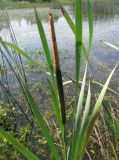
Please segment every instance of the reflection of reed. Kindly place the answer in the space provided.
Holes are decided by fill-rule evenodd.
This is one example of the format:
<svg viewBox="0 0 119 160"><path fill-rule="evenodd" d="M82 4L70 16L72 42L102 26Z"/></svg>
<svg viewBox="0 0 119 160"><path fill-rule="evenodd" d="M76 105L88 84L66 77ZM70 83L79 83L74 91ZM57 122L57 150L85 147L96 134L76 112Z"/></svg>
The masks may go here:
<svg viewBox="0 0 119 160"><path fill-rule="evenodd" d="M104 3L99 3L95 2L94 4L93 11L94 9L95 20L98 21L98 20L105 21L114 19L115 15L119 15L119 13L118 6L114 3L106 3L102 2Z"/></svg>
<svg viewBox="0 0 119 160"><path fill-rule="evenodd" d="M56 75L57 86L58 90L59 99L61 110L62 119L62 123L65 124L66 122L66 117L65 108L64 95L63 86L62 79L62 75L60 69L59 59L57 45L55 31L54 27L54 23L53 19L52 14L49 14L50 28L51 28L52 42L53 51L54 61L54 67Z"/></svg>

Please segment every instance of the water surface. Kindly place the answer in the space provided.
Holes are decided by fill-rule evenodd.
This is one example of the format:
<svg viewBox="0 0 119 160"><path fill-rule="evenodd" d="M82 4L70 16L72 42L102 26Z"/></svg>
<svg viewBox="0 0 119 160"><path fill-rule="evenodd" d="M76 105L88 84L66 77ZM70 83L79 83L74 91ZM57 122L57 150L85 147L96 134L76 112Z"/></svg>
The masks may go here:
<svg viewBox="0 0 119 160"><path fill-rule="evenodd" d="M109 4L97 4L97 2L94 6L95 21L94 24L94 34L92 52L91 64L92 74L94 78L104 80L109 73L110 72L109 68L113 68L116 63L119 59L119 54L117 50L112 49L104 44L104 40L105 41L118 45L119 35L119 13L118 9L119 5L111 3ZM43 8L38 8L38 12L42 20L43 24L47 37L50 48L51 48L51 39L49 23L48 18L48 12L52 12L54 16L55 26L59 51L61 54L61 66L63 71L68 73L74 75L75 71L75 51L74 36L72 32L66 22L60 10L61 9L54 9L50 7ZM11 24L15 34L19 47L20 47L28 52L33 52L42 49L41 43L37 29L36 22L34 17L34 13L33 9L14 9L12 10L8 10L7 12L10 18ZM5 41L11 41L9 31L1 11L0 26L0 37L1 35ZM83 22L84 28L83 33L84 41L87 46L88 42L88 22L86 17L84 17L84 24ZM65 8L74 21L74 10L73 6L66 6ZM118 74L116 74L116 82L118 77Z"/></svg>

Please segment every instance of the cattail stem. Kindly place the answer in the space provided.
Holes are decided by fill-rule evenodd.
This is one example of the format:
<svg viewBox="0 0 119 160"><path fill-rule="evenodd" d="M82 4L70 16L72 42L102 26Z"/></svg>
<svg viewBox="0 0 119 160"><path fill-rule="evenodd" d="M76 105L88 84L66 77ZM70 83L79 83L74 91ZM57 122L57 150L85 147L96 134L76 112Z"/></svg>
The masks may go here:
<svg viewBox="0 0 119 160"><path fill-rule="evenodd" d="M54 68L56 76L57 85L59 98L60 107L61 107L62 122L65 126L66 122L66 114L65 107L64 94L63 87L62 76L60 68L59 60L58 51L57 45L55 32L54 25L53 17L51 13L49 13L50 29L51 29L52 45L53 50L54 64Z"/></svg>

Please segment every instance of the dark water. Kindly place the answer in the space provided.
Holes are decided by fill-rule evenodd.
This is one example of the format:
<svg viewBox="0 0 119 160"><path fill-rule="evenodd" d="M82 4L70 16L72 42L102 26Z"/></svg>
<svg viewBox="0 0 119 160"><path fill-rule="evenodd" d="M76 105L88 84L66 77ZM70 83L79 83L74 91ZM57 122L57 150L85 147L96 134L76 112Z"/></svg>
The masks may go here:
<svg viewBox="0 0 119 160"><path fill-rule="evenodd" d="M110 69L112 69L119 59L119 52L107 46L103 43L106 41L112 43L118 46L119 36L119 4L108 3L104 4L104 3L99 4L95 3L94 6L95 21L94 24L94 34L92 52L91 65L92 72L92 76L97 79L103 81L107 77L110 72ZM38 11L43 23L44 28L49 42L49 46L51 46L51 40L49 24L48 19L48 12L52 12L54 16L55 24L55 28L56 32L59 51L61 54L61 65L63 72L66 72L74 76L75 70L75 50L74 37L61 12L59 9L53 9L50 7L46 7L44 8L39 8ZM34 12L33 9L21 9L17 10L15 9L13 10L9 10L7 11L9 15L11 22L19 47L20 47L28 52L31 52L42 49L41 41L40 41L34 16ZM1 12L0 23L0 37L1 35L5 41L11 41L10 35L3 17ZM83 22L84 28L83 33L84 41L87 46L88 42L88 22L86 17L84 17L84 24ZM74 20L74 10L73 6L66 6L67 11ZM118 74L116 74L114 81L117 82Z"/></svg>

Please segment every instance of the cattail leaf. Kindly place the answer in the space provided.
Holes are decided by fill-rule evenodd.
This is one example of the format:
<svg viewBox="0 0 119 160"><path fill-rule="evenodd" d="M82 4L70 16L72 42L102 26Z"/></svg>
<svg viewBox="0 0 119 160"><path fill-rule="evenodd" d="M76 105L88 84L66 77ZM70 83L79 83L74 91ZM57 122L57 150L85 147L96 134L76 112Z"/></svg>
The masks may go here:
<svg viewBox="0 0 119 160"><path fill-rule="evenodd" d="M65 9L61 4L59 1L57 1L61 9L62 13L70 28L74 34L75 36L75 24ZM84 42L83 45L83 49L86 60L89 61L89 56L86 49Z"/></svg>
<svg viewBox="0 0 119 160"><path fill-rule="evenodd" d="M9 50L7 46L1 37L0 38L0 42L2 46L5 50L11 59L13 60L13 58L10 51Z"/></svg>
<svg viewBox="0 0 119 160"><path fill-rule="evenodd" d="M55 93L54 87L53 87L51 82L49 81L51 80L48 80L48 84L50 89L52 100L55 112L57 119L59 125L63 135L64 130L63 132L63 127L61 117L61 113L60 109L59 102Z"/></svg>
<svg viewBox="0 0 119 160"><path fill-rule="evenodd" d="M50 132L49 128L48 128L46 123L43 118L38 109L38 107L35 102L34 99L31 94L29 90L28 86L22 76L17 66L16 65L14 66L16 71L15 70L15 75L17 75L17 77L24 91L25 95L27 99L27 101L34 115L34 117L36 121L39 128L40 129L41 129L48 143L53 155L55 158L56 159L60 160L61 159L59 154L53 141L53 139L51 135L50 136Z"/></svg>
<svg viewBox="0 0 119 160"><path fill-rule="evenodd" d="M88 117L90 109L91 95L90 83L89 82L88 93L86 101L85 108L85 109L83 113L83 117L81 125L80 133L81 135L83 131L86 127L86 124L88 124L87 121L88 121Z"/></svg>
<svg viewBox="0 0 119 160"><path fill-rule="evenodd" d="M75 25L73 21L63 6L58 0L56 0L57 2L58 3L63 15L65 18L67 22L70 27L70 28L75 35Z"/></svg>
<svg viewBox="0 0 119 160"><path fill-rule="evenodd" d="M27 53L18 47L17 48L14 44L7 42L5 42L6 45L13 49L25 58L33 63L35 63Z"/></svg>
<svg viewBox="0 0 119 160"><path fill-rule="evenodd" d="M77 143L77 152L78 150L76 157L77 159L82 160L84 152L85 152L86 144L83 142L85 141L88 128L89 118L90 105L91 99L91 95L90 84L89 82L88 92L86 101L85 108L83 114L83 116L80 129L78 138Z"/></svg>
<svg viewBox="0 0 119 160"><path fill-rule="evenodd" d="M49 128L47 126L44 120L43 119L42 115L41 115L35 102L29 90L29 89L24 80L19 72L18 70L18 72L20 80L22 83L22 85L26 93L29 103L30 106L34 115L36 121L38 126L39 126L39 129L40 127L48 143L53 155L57 160L61 160L61 158L53 142L52 137L50 134Z"/></svg>
<svg viewBox="0 0 119 160"><path fill-rule="evenodd" d="M75 123L75 127L76 129L79 125L79 121L80 117L82 114L83 105L84 95L85 88L86 82L87 66L86 64L86 67L84 75L82 84L80 92L79 97L77 108L76 115Z"/></svg>
<svg viewBox="0 0 119 160"><path fill-rule="evenodd" d="M110 81L115 70L117 66L118 65L116 65L109 76L104 86L103 87L103 88L97 100L94 108L91 116L90 125L94 123L94 122L97 117L97 113L99 113L100 108L104 97L107 89Z"/></svg>
<svg viewBox="0 0 119 160"><path fill-rule="evenodd" d="M81 58L82 56L82 45L83 47L82 36L83 31L82 29L83 25L82 20L83 22L83 17L82 4L82 0L76 0L75 4L76 3L75 7L76 5L75 12L75 26L76 24L75 33L75 41L76 45L75 43L76 47L76 87L77 89L80 73Z"/></svg>
<svg viewBox="0 0 119 160"><path fill-rule="evenodd" d="M55 79L54 75L53 66L52 60L50 52L48 45L48 44L45 33L42 23L40 19L36 10L35 8L35 16L37 24L38 29L42 44L43 48L45 52L45 55L48 66L52 81L53 81L53 82L55 86Z"/></svg>
<svg viewBox="0 0 119 160"><path fill-rule="evenodd" d="M116 68L116 65L115 67L112 71L103 87L103 88L97 100L92 113L89 120L86 132L84 134L82 140L84 140L80 143L83 145L79 145L79 153L77 158L80 160L82 160L85 150L87 143L92 132L96 121L97 119L98 114L100 110L101 105L105 95L107 89L110 81L114 72Z"/></svg>
<svg viewBox="0 0 119 160"><path fill-rule="evenodd" d="M101 88L105 85L95 80L91 80L91 83L94 84L95 84L101 87ZM109 87L108 86L107 90L118 96L119 96L119 93L113 89Z"/></svg>
<svg viewBox="0 0 119 160"><path fill-rule="evenodd" d="M87 64L86 66L85 72L84 74L83 81L81 87L81 91L80 91L78 103L75 117L74 129L73 134L72 150L72 159L76 159L76 156L78 152L78 143L77 143L80 130L81 124L80 122L82 114L83 102L84 98L84 94L86 81L87 68Z"/></svg>
<svg viewBox="0 0 119 160"><path fill-rule="evenodd" d="M89 27L89 40L88 53L89 56L90 52L92 46L93 34L93 27L94 29L93 24L94 20L93 11L91 0L86 0L86 6L88 19Z"/></svg>
<svg viewBox="0 0 119 160"><path fill-rule="evenodd" d="M108 42L104 42L105 44L109 46L118 51L119 51L119 47L116 46Z"/></svg>
<svg viewBox="0 0 119 160"><path fill-rule="evenodd" d="M89 123L89 125L87 135L87 140L88 140L90 135L92 131L96 120L99 112L100 110L101 105L104 98L106 92L111 79L113 74L114 74L115 68L116 70L117 65L116 65L110 74L106 82L103 87L101 92L97 100L92 113L91 116Z"/></svg>
<svg viewBox="0 0 119 160"><path fill-rule="evenodd" d="M40 158L39 158L35 155L33 153L20 143L19 143L17 139L13 137L10 133L8 133L0 127L0 135L3 139L4 138L10 143L22 154L29 160L40 160Z"/></svg>

